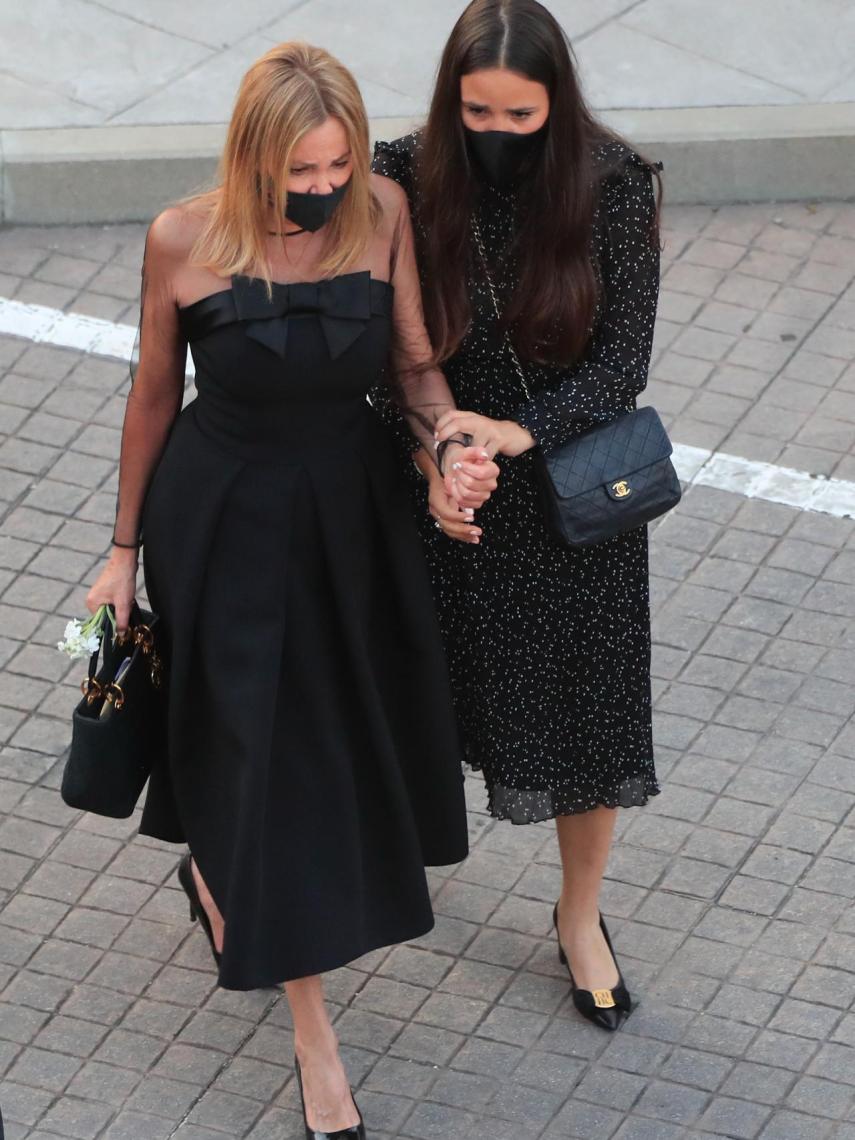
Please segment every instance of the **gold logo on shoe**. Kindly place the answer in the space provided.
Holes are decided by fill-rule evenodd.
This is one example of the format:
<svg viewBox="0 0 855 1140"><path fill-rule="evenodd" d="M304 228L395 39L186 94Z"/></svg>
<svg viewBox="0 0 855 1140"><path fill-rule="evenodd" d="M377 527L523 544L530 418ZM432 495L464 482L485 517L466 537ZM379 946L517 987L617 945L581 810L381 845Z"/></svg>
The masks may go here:
<svg viewBox="0 0 855 1140"><path fill-rule="evenodd" d="M606 989L604 990L596 990L592 991L595 1006L599 1008L613 1008L616 1004L611 990Z"/></svg>
<svg viewBox="0 0 855 1140"><path fill-rule="evenodd" d="M631 494L631 485L625 480L619 480L612 485L612 489L616 498L621 499L627 497Z"/></svg>

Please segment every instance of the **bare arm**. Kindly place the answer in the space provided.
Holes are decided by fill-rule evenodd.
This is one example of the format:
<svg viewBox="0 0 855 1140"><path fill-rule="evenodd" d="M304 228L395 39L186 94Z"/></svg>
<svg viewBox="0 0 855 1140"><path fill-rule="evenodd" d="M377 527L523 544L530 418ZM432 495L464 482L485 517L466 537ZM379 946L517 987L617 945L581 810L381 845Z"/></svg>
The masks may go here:
<svg viewBox="0 0 855 1140"><path fill-rule="evenodd" d="M139 363L133 373L133 380L126 407L120 457L119 489L113 551L87 597L87 603L93 611L103 604L115 605L119 630L126 627L131 603L134 599L143 506L148 487L182 402L187 347L180 331L174 287L174 271L178 256L174 231L176 224L171 210L154 221L147 238L142 278Z"/></svg>

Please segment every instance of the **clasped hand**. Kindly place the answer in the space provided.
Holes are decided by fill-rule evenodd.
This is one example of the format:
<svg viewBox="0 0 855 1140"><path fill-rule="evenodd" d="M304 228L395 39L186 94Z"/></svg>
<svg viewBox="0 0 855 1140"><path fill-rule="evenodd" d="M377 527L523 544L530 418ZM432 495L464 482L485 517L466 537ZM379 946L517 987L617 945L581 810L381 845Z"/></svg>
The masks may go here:
<svg viewBox="0 0 855 1140"><path fill-rule="evenodd" d="M511 457L518 456L535 446L535 440L528 430L512 420L497 420L480 414L459 410L446 412L438 421L435 430L436 439L441 442L461 433L471 435L474 446L486 451L491 459L497 453Z"/></svg>
<svg viewBox="0 0 855 1140"><path fill-rule="evenodd" d="M492 458L498 453L514 457L533 447L535 442L529 431L512 421L499 421L473 413L456 410L447 413L437 422L435 435L438 443L464 433L472 436L473 446L465 449L452 444L447 448L446 474L444 479L435 474L417 458L418 465L429 481L429 512L447 536L472 544L479 544L483 530L475 524L474 511L485 503L497 486L499 470Z"/></svg>

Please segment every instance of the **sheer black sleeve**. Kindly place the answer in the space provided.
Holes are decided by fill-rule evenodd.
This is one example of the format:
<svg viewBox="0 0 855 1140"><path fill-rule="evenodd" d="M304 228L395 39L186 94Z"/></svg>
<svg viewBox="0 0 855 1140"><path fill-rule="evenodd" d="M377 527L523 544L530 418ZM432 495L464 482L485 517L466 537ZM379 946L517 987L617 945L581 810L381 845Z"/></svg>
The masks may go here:
<svg viewBox="0 0 855 1140"><path fill-rule="evenodd" d="M394 141L378 141L375 146L372 170L398 183L405 192L412 208L413 195L412 158L415 136L411 135ZM372 407L389 430L394 446L404 464L420 445L410 430L390 389L387 376L371 390L370 398Z"/></svg>
<svg viewBox="0 0 855 1140"><path fill-rule="evenodd" d="M651 169L640 160L628 162L622 171L604 182L600 209L604 227L600 244L602 280L601 317L583 358L558 385L541 391L520 407L514 419L529 430L541 448L550 449L566 441L579 421L609 421L621 411L630 409L647 382L659 288L659 247L656 229L656 206Z"/></svg>
<svg viewBox="0 0 855 1140"><path fill-rule="evenodd" d="M141 514L148 486L182 402L186 366L187 344L181 333L174 287L177 259L174 221L168 211L152 223L147 235L142 274L140 330L131 366L131 389L128 396L122 436L117 513L114 534L115 543L125 546L138 545L141 539Z"/></svg>
<svg viewBox="0 0 855 1140"><path fill-rule="evenodd" d="M420 283L417 268L412 225L406 196L398 187L394 187L393 203L396 214L391 253L391 282L394 288L393 323L389 383L391 397L415 440L434 455L434 430L437 422L444 413L455 408L454 400L443 372L432 363L432 350L424 321Z"/></svg>

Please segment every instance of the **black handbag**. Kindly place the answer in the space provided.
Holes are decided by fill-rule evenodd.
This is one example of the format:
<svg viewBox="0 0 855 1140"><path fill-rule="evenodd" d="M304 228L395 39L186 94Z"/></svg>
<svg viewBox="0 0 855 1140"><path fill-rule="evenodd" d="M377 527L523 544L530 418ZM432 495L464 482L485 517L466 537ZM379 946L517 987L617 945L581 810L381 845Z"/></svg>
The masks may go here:
<svg viewBox="0 0 855 1140"><path fill-rule="evenodd" d="M88 674L82 683L83 698L74 711L72 722L72 741L61 784L61 796L69 806L113 818L126 818L132 814L157 755L166 748L166 717L162 661L157 649L158 617L133 605L126 636L113 638L110 617L105 614L100 647L90 658Z"/></svg>
<svg viewBox="0 0 855 1140"><path fill-rule="evenodd" d="M550 532L566 546L577 547L592 545L649 522L675 507L682 497L681 483L671 460L672 445L660 417L651 406L624 413L611 422L589 428L555 449L534 453L542 506ZM473 231L496 316L501 321L501 310L489 271L485 248L477 221L473 219ZM504 338L527 399L531 398L526 376L509 335Z"/></svg>

